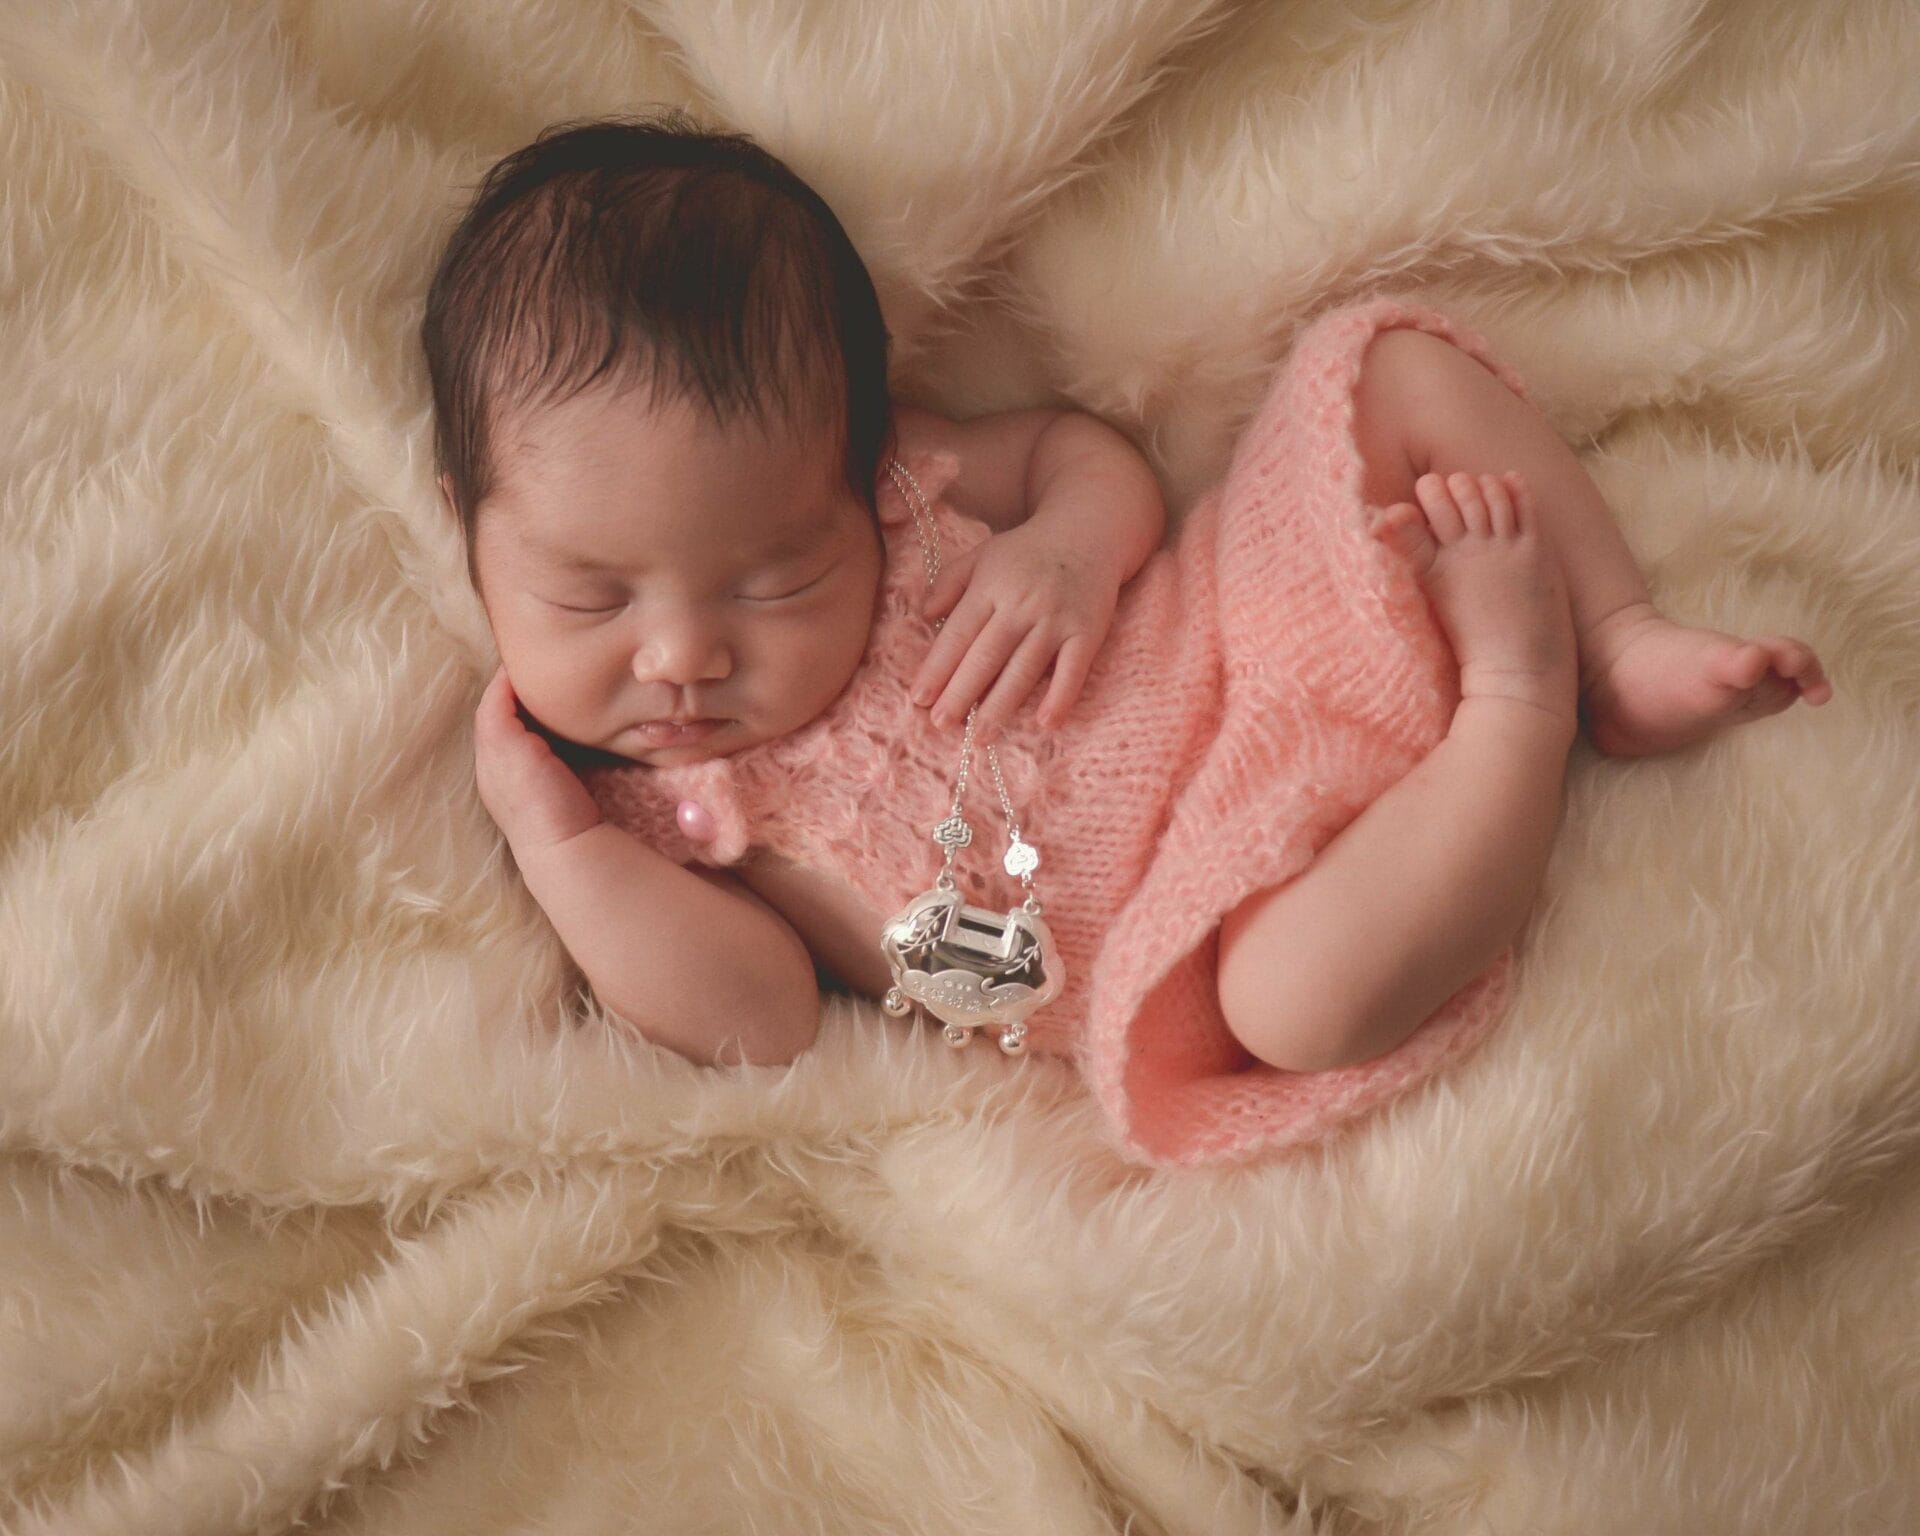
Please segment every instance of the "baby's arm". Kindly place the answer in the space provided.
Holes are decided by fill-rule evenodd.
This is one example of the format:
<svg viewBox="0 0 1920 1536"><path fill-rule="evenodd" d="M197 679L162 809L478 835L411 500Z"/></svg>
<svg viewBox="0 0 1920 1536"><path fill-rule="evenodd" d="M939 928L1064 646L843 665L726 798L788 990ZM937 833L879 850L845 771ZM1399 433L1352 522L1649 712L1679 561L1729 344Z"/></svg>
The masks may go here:
<svg viewBox="0 0 1920 1536"><path fill-rule="evenodd" d="M583 783L523 721L503 666L484 692L475 716L475 775L481 799L508 841L524 880L603 1005L655 1042L700 1063L788 1063L813 1043L821 999L809 952L798 935L774 909L723 872L683 868L605 819Z"/></svg>
<svg viewBox="0 0 1920 1536"><path fill-rule="evenodd" d="M788 1064L814 1043L822 1001L811 956L796 932L773 908L724 872L680 866L613 823L601 822L557 844L515 851L523 878L603 1005L654 1042L701 1064Z"/></svg>

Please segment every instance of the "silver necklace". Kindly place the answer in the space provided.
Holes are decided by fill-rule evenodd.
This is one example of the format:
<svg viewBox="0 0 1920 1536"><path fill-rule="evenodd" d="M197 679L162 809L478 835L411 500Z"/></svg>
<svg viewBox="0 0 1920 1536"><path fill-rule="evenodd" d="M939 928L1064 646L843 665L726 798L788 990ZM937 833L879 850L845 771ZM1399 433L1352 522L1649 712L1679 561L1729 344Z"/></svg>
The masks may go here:
<svg viewBox="0 0 1920 1536"><path fill-rule="evenodd" d="M962 811L972 751L976 703L968 709L949 812L932 830L931 838L944 852L936 885L913 899L884 925L880 942L895 982L882 1003L889 1015L903 1016L917 1004L944 1022L943 1036L951 1047L965 1047L979 1029L998 1026L1000 1050L1011 1055L1023 1051L1027 1018L1060 993L1066 972L1042 913L1031 878L1040 861L1038 848L1023 840L992 744L984 748L1006 823L1009 840L1002 867L1021 881L1026 898L1006 913L966 904L953 873L956 852L972 843L973 829ZM939 528L915 477L892 457L885 466L913 513L931 590L939 570Z"/></svg>

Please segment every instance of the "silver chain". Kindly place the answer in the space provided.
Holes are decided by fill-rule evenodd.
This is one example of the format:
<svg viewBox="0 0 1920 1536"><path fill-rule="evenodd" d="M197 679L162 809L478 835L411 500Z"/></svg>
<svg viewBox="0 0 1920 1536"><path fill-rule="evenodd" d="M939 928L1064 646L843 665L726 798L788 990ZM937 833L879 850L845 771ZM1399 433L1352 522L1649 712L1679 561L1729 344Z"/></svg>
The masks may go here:
<svg viewBox="0 0 1920 1536"><path fill-rule="evenodd" d="M948 816L934 830L931 837L943 850L943 864L936 886L950 891L957 885L951 872L957 851L971 843L973 830L962 810L972 750L976 702L968 708L964 727L960 762ZM1043 910L1033 889L1032 872L1039 864L1038 849L1023 840L992 744L985 744L985 753L1005 818L1010 842L1002 866L1020 880L1026 892L1023 907L1035 915ZM914 515L927 574L926 587L930 594L940 569L939 530L925 496L914 477L897 458L890 458L886 467ZM933 628L939 631L945 620L934 619Z"/></svg>

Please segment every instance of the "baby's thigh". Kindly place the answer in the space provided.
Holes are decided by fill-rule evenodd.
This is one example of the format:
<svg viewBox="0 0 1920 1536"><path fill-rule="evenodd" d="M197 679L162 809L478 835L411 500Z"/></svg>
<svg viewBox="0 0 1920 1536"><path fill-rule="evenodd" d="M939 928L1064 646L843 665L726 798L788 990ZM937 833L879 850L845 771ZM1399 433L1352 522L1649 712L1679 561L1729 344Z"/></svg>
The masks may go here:
<svg viewBox="0 0 1920 1536"><path fill-rule="evenodd" d="M1253 892L1220 921L1215 983L1221 1011L1230 1032L1251 1055L1268 1065L1295 1072L1319 1072L1345 1063L1352 1023L1331 997L1313 997L1312 967L1300 964L1302 936L1294 924L1294 901L1280 899L1287 884Z"/></svg>

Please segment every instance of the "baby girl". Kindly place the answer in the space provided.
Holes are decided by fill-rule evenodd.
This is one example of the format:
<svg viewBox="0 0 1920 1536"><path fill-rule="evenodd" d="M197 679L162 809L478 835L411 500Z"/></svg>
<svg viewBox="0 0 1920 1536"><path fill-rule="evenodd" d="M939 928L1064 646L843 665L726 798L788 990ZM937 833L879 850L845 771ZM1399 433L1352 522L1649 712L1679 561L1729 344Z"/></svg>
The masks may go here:
<svg viewBox="0 0 1920 1536"><path fill-rule="evenodd" d="M1322 316L1298 340L1221 484L1190 510L1170 548L1156 476L1124 435L1081 411L1037 407L960 422L889 398L887 333L868 273L828 205L757 146L672 113L555 127L493 168L441 257L424 318L441 481L502 661L475 715L476 785L534 895L606 1011L696 1063L788 1064L816 1039L823 978L877 999L891 983L879 936L888 915L929 884L963 744L973 750L973 823L984 845L1005 820L984 753L991 742L1069 973L1066 991L1032 1020L1031 1046L1075 1059L1128 1151L1156 1162L1197 1163L1307 1141L1430 1074L1480 1036L1498 1013L1513 940L1540 885L1575 734L1615 757L1666 752L1832 691L1810 647L1781 635L1733 636L1661 615L1595 486L1513 374L1471 333L1420 305L1380 297Z"/></svg>

